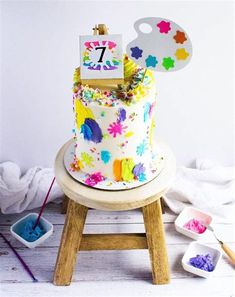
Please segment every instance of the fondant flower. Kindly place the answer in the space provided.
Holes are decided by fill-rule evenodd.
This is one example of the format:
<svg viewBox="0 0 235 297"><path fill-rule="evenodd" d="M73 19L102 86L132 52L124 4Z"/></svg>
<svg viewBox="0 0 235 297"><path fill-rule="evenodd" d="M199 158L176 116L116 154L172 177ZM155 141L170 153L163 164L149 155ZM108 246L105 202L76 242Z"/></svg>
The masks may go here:
<svg viewBox="0 0 235 297"><path fill-rule="evenodd" d="M156 25L159 29L160 33L164 33L166 34L171 30L170 23L171 22L162 21L160 22Z"/></svg>
<svg viewBox="0 0 235 297"><path fill-rule="evenodd" d="M93 163L92 165L93 160L94 160L92 156L85 152L82 152L81 154L81 158L82 162L84 162L87 166L92 167L93 167Z"/></svg>
<svg viewBox="0 0 235 297"><path fill-rule="evenodd" d="M172 37L174 38L176 43L178 43L183 44L187 39L184 32L182 32L178 30L177 29L176 33L177 34Z"/></svg>
<svg viewBox="0 0 235 297"><path fill-rule="evenodd" d="M94 186L98 183L105 180L105 177L101 175L101 173L100 172L96 172L96 173L91 174L86 178L85 183L89 186L93 187Z"/></svg>
<svg viewBox="0 0 235 297"><path fill-rule="evenodd" d="M137 47L134 47L130 48L131 52L132 52L131 55L133 57L136 59L140 58L141 57L142 57L143 50L136 46Z"/></svg>
<svg viewBox="0 0 235 297"><path fill-rule="evenodd" d="M169 68L174 68L174 60L170 57L166 57L164 58L163 59L162 66L167 70L171 69Z"/></svg>
<svg viewBox="0 0 235 297"><path fill-rule="evenodd" d="M156 67L157 63L158 65L158 62L155 56L150 55L146 58L145 63L146 61L146 67L154 67L152 68Z"/></svg>
<svg viewBox="0 0 235 297"><path fill-rule="evenodd" d="M126 127L123 127L122 123L118 122L112 122L114 123L110 124L108 130L109 134L111 134L114 138L118 135L117 134L121 135L124 131L125 132Z"/></svg>
<svg viewBox="0 0 235 297"><path fill-rule="evenodd" d="M137 155L142 156L145 152L147 149L147 144L145 138L142 143L138 145L136 151Z"/></svg>
<svg viewBox="0 0 235 297"><path fill-rule="evenodd" d="M184 48L180 48L176 50L175 55L178 61L179 60L186 60L189 55L189 54Z"/></svg>

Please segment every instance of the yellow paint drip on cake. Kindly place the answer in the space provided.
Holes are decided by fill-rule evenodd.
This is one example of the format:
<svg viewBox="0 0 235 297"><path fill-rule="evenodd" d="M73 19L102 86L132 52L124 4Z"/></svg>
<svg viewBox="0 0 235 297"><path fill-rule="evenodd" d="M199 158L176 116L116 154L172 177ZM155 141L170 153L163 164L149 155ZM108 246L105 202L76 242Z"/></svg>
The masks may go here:
<svg viewBox="0 0 235 297"><path fill-rule="evenodd" d="M135 165L135 164L132 158L126 158L128 159L123 159L121 164L122 166L121 175L122 173L122 179L123 181L127 181L128 182L133 180L134 178L134 174L132 172Z"/></svg>
<svg viewBox="0 0 235 297"><path fill-rule="evenodd" d="M76 100L75 102L75 106L76 118L77 128L80 130L82 123L83 125L86 118L95 119L95 118L90 108L84 106L82 102L80 100Z"/></svg>

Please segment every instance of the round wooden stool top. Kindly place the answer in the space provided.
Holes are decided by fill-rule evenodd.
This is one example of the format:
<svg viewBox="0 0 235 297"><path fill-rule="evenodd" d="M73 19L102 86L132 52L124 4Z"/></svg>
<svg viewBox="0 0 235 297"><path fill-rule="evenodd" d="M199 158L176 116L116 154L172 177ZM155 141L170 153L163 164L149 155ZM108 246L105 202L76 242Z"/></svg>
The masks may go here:
<svg viewBox="0 0 235 297"><path fill-rule="evenodd" d="M56 179L66 196L78 203L91 208L103 210L110 210L115 211L128 210L142 207L151 203L160 198L168 189L171 185L175 175L176 164L174 156L169 147L163 142L159 142L165 153L165 161L163 169L157 177L145 185L132 189L112 191L102 190L88 187L73 179L67 171L64 165L64 153L73 140L70 140L62 146L57 155L55 162L55 173Z"/></svg>

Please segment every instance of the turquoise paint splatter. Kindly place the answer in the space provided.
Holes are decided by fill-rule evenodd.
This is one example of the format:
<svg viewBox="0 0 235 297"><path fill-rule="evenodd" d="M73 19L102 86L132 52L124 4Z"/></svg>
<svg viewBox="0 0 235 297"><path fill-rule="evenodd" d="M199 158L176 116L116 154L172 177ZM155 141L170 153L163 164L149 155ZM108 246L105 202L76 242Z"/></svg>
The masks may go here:
<svg viewBox="0 0 235 297"><path fill-rule="evenodd" d="M144 122L146 122L148 120L150 112L151 106L151 104L150 103L146 103L144 107Z"/></svg>
<svg viewBox="0 0 235 297"><path fill-rule="evenodd" d="M138 145L136 151L137 155L142 156L148 148L147 145L147 143L145 139L144 138L143 142Z"/></svg>
<svg viewBox="0 0 235 297"><path fill-rule="evenodd" d="M101 157L102 161L106 164L110 161L111 155L109 151L104 151L106 150L102 151L101 152Z"/></svg>
<svg viewBox="0 0 235 297"><path fill-rule="evenodd" d="M146 180L146 176L145 173L141 173L138 177L138 179L141 183L142 182Z"/></svg>

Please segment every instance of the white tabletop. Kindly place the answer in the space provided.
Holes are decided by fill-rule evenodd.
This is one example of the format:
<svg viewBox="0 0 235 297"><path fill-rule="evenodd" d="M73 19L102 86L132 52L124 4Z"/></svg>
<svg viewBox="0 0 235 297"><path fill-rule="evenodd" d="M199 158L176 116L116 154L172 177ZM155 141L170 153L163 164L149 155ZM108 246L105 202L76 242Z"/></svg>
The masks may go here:
<svg viewBox="0 0 235 297"><path fill-rule="evenodd" d="M80 183L71 177L64 165L64 153L73 140L70 140L62 146L57 155L55 162L55 171L56 179L66 196L81 204L91 208L106 210L113 210L117 211L133 209L142 207L157 200L163 195L164 195L171 185L175 176L176 166L175 158L169 146L162 142L158 142L165 154L165 161L164 166L160 174L155 179L144 185L133 189L113 191L103 190L91 188Z"/></svg>

